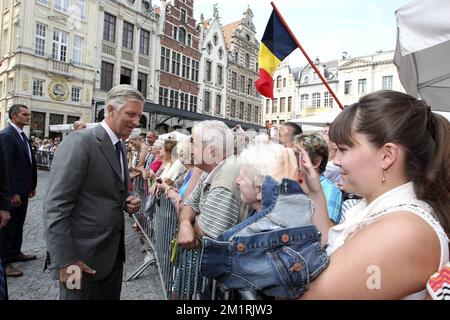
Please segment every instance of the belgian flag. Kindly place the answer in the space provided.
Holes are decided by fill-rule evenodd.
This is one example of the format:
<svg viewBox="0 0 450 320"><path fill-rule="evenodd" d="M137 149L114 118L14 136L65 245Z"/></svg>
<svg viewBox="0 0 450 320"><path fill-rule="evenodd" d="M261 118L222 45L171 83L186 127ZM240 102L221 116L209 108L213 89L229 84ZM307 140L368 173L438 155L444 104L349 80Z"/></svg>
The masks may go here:
<svg viewBox="0 0 450 320"><path fill-rule="evenodd" d="M281 18L275 10L273 10L263 36L260 47L259 56L259 80L256 81L256 89L264 96L273 99L273 74L280 63L293 51L298 47L295 41L286 27L283 23Z"/></svg>

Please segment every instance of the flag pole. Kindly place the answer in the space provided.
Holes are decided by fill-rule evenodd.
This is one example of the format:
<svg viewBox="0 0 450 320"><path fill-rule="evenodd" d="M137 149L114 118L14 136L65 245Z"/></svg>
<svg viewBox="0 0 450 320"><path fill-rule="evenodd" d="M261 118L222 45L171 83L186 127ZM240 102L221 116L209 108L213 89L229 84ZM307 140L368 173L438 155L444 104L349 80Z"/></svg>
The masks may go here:
<svg viewBox="0 0 450 320"><path fill-rule="evenodd" d="M292 31L291 30L284 19L275 5L274 2L270 2L273 8L279 17L281 21L303 54L308 61L310 65L314 70L321 80L333 97L338 104L343 111L344 107L339 100L336 95L327 82L308 55L299 42Z"/></svg>

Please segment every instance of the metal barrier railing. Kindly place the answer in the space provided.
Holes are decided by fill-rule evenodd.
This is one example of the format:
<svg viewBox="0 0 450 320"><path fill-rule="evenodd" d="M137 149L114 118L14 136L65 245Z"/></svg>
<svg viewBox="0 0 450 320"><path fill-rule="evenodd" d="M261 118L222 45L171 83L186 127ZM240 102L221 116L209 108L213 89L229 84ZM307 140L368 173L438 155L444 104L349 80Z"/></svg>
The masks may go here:
<svg viewBox="0 0 450 320"><path fill-rule="evenodd" d="M140 197L142 205L141 210L132 216L149 248L146 251L146 256L142 265L128 277L126 281L138 278L148 266L156 262L158 269L164 293L165 299L192 300L209 299L230 300L229 292L222 293L216 280L202 277L199 272L200 249L194 250L185 250L177 246L178 214L171 202L162 195L154 196L149 193L149 182L139 177L132 180L132 190L133 194ZM259 299L253 291L239 291L241 299L254 300Z"/></svg>
<svg viewBox="0 0 450 320"><path fill-rule="evenodd" d="M37 167L38 169L43 170L50 171L51 165L53 158L54 152L50 151L42 150L37 150L36 152L35 150L35 155Z"/></svg>

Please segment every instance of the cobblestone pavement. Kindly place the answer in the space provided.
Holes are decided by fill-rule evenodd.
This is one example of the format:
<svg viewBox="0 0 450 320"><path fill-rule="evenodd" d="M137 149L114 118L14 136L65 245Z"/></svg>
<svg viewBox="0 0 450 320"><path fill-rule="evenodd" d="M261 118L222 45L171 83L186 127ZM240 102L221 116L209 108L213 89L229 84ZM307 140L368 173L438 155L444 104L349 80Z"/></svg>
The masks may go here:
<svg viewBox="0 0 450 320"><path fill-rule="evenodd" d="M10 300L53 300L58 299L58 289L57 282L53 280L47 272L43 272L43 268L45 260L45 243L43 231L42 208L49 177L49 172L39 171L38 178L37 196L30 201L26 220L24 228L24 240L22 248L24 253L37 255L38 259L36 260L24 263L14 263L24 272L24 276L17 278L8 278L9 296ZM138 279L127 282L123 282L122 294L121 299L128 300L143 300L164 299L160 279L156 265L151 265L142 274ZM125 236L126 252L126 258L127 262L124 269L124 280L143 263L145 254L141 251L142 246L136 232L132 229L133 219L126 217L125 222L126 232Z"/></svg>

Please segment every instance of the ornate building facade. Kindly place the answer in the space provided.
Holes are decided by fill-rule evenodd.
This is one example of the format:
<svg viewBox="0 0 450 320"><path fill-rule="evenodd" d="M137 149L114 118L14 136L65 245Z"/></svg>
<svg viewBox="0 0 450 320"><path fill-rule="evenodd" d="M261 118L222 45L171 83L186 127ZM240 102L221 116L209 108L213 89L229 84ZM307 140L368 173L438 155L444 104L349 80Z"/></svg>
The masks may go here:
<svg viewBox="0 0 450 320"><path fill-rule="evenodd" d="M255 84L255 80L258 79L258 65L259 43L255 38L256 30L253 21L253 13L249 7L243 14L242 18L238 21L223 26L223 31L228 50L227 94L228 92L226 114L227 118L242 122L246 122L260 125L262 122L262 106L260 94L256 91Z"/></svg>
<svg viewBox="0 0 450 320"><path fill-rule="evenodd" d="M98 19L96 1L83 0L63 1L54 0L18 1L2 1L0 20L1 29L0 40L2 44L0 54L2 65L0 69L0 128L5 126L7 118L6 113L10 106L17 103L24 104L30 108L32 115L30 134L41 138L52 137L55 133L49 131L49 125L72 123L77 120L89 120L91 116L91 105L95 76L96 54L95 50L97 29L95 25L87 22Z"/></svg>
<svg viewBox="0 0 450 320"><path fill-rule="evenodd" d="M158 97L156 82L156 71L159 54L157 43L158 39L158 16L150 1L120 0L99 0L98 16L95 20L98 26L96 32L98 41L96 45L97 51L95 56L97 69L94 96L94 106L95 120L100 122L104 117L104 102L107 92L114 86L121 84L129 84L138 89L144 96L147 101L156 101ZM148 129L150 113L144 112L141 121L141 128Z"/></svg>
<svg viewBox="0 0 450 320"><path fill-rule="evenodd" d="M200 98L201 104L198 111L202 113L224 118L226 117L227 77L228 59L227 48L221 25L217 6L215 6L213 17L207 20L201 20L198 25L200 32L200 44L202 56L200 66Z"/></svg>

